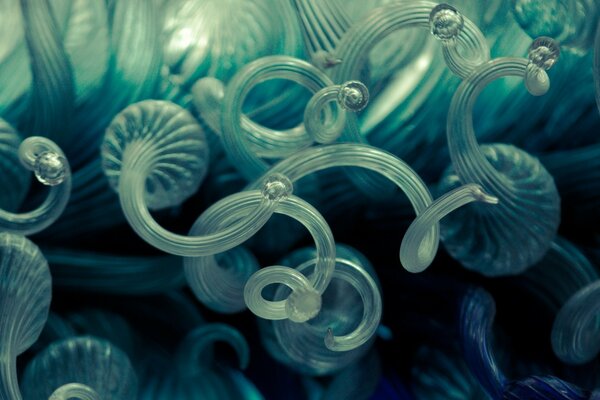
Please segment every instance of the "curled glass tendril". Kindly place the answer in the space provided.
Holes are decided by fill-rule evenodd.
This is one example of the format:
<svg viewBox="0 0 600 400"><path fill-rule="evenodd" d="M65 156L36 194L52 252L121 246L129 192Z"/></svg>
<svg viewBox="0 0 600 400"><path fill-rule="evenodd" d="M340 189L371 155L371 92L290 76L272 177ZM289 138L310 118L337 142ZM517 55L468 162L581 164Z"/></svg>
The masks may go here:
<svg viewBox="0 0 600 400"><path fill-rule="evenodd" d="M477 65L490 59L489 49L485 38L474 23L464 17L452 6L424 1L416 1L386 5L373 10L361 21L352 26L342 38L334 56L344 61L332 69L331 75L334 82L339 83L360 79L368 54L379 42L392 33L405 28L414 27L421 27L429 30L442 44L444 57L448 66L452 72L462 78L466 78ZM357 171L349 173L352 180L362 191L368 194L374 191L386 194L382 182L374 180L372 174ZM361 135L356 115L347 115L346 122L341 138L344 141L366 143L368 139Z"/></svg>
<svg viewBox="0 0 600 400"><path fill-rule="evenodd" d="M585 286L579 290L565 303L556 316L552 329L551 340L554 352L563 362L576 365L585 363L594 359L600 351L600 341L598 337L600 330L598 323L598 317L600 313L600 281L596 281Z"/></svg>
<svg viewBox="0 0 600 400"><path fill-rule="evenodd" d="M26 139L19 145L18 154L21 164L27 169L33 172L37 180L41 183L51 187L44 202L34 210L21 213L14 213L6 211L0 209L0 230L26 235L30 235L41 231L57 220L64 210L68 202L71 190L71 173L69 164L62 151L55 143L46 138L34 136Z"/></svg>
<svg viewBox="0 0 600 400"><path fill-rule="evenodd" d="M368 145L355 143L342 143L315 147L298 152L274 165L269 172L284 174L293 182L305 176L315 172L334 167L359 167L379 174L395 184L408 198L417 216L424 212L433 202L432 196L424 182L405 162L393 155L383 150ZM416 241L413 235L413 242L420 244L416 247L407 245L404 251L399 250L400 261L406 270L412 272L420 272L430 265L437 252L439 241L439 225L436 219L430 224L427 233L420 231L420 240ZM479 193L473 186L456 192L444 198L442 205L453 204L453 209L469 202L464 200L470 196L474 200L493 202L494 199L483 194L473 197L472 193ZM259 187L260 179L252 184L249 188Z"/></svg>
<svg viewBox="0 0 600 400"><path fill-rule="evenodd" d="M33 92L30 106L34 111L26 122L28 132L44 132L61 146L67 145L70 118L74 111L75 93L72 66L67 56L62 39L62 35L50 3L40 3L30 0L20 0L25 26L25 36L29 51L33 81ZM56 99L56 101L48 101L48 99Z"/></svg>
<svg viewBox="0 0 600 400"><path fill-rule="evenodd" d="M265 181L262 191L254 191L253 196L261 200L253 212L222 231L204 236L187 236L175 234L161 227L152 217L147 208L157 209L179 204L197 190L206 172L208 159L208 149L204 133L191 114L173 103L152 100L134 104L122 111L113 121L107 130L102 149L103 167L111 185L119 194L122 209L130 225L139 236L153 246L168 253L184 256L199 256L216 254L230 249L245 241L260 229L268 220L281 199L291 193L292 187L285 177L276 177Z"/></svg>
<svg viewBox="0 0 600 400"><path fill-rule="evenodd" d="M292 320L276 322L274 326L276 337L286 353L295 361L309 363L313 368L318 367L328 369L339 368L347 364L352 360L363 354L363 350L341 359L333 352L346 352L357 349L366 343L372 338L379 324L382 310L382 303L378 286L375 281L366 270L357 263L343 258L337 258L333 279L344 282L357 292L362 302L363 310L360 322L351 331L341 335L335 335L333 326L326 327L324 336L321 328L325 328L320 321L315 321L316 326L307 323L299 324ZM309 260L295 269L310 277L309 270L315 265L315 260ZM335 303L327 306L335 310ZM336 321L329 321L332 325ZM276 294L276 299L281 296Z"/></svg>
<svg viewBox="0 0 600 400"><path fill-rule="evenodd" d="M295 271L288 277L285 272L278 274L283 267L268 267L257 271L251 266L226 270L216 263L214 258L207 253L205 257L185 258L184 263L186 279L199 299L212 308L223 309L229 312L241 311L247 306L258 316L270 319L282 319L289 318L286 307L287 301L272 302L264 300L261 293L263 287L270 283L287 283L294 288L306 290L318 304L321 294L328 286L334 270L335 245L332 233L326 221L316 209L298 197L291 195L291 183L284 175L276 173L267 177L262 192L255 190L244 191L232 196L227 197L214 204L199 217L192 231L211 236L213 231L227 232L254 213L257 208L264 207L265 201L273 203L273 212L289 216L304 225L311 235L317 248L318 258L316 269L310 280Z"/></svg>
<svg viewBox="0 0 600 400"><path fill-rule="evenodd" d="M247 65L237 73L225 88L213 78L205 78L196 83L193 89L198 107L210 126L220 132L226 153L239 172L250 181L267 172L269 165L263 158L283 158L303 148L310 146L313 141L322 142L330 142L340 136L342 124L337 122L330 128L331 132L322 132L321 111L325 111L326 121L337 121L346 114L346 110L357 111L363 108L368 101L368 92L364 86L358 82L349 82L341 86L334 86L332 81L321 71L312 65L302 60L286 56L271 56L261 58ZM242 107L247 96L256 85L277 78L293 81L305 87L312 92L320 94L310 103L310 110L316 110L308 121L310 126L307 130L303 124L281 131L268 128L253 121L242 113ZM331 107L332 95L339 102L339 106ZM220 113L215 112L214 105L221 103Z"/></svg>
<svg viewBox="0 0 600 400"><path fill-rule="evenodd" d="M68 383L60 387L53 392L48 399L49 400L101 400L101 398L97 392L88 386L78 383Z"/></svg>
<svg viewBox="0 0 600 400"><path fill-rule="evenodd" d="M527 399L552 400L586 400L593 399L598 396L554 376L539 376L531 375L521 379L509 381L498 366L491 341L492 337L492 328L495 312L495 304L493 299L488 293L481 289L471 289L463 299L460 314L460 332L463 352L470 370L491 398L516 400Z"/></svg>
<svg viewBox="0 0 600 400"><path fill-rule="evenodd" d="M429 266L429 262L422 262L428 259L427 254L432 245L426 241L428 233L433 225L452 212L465 205L472 202L481 202L489 204L498 204L498 198L488 195L484 192L480 185L474 184L467 184L446 193L435 201L422 213L412 222L403 238L400 249L400 258L403 265L417 265L411 272L420 272Z"/></svg>
<svg viewBox="0 0 600 400"><path fill-rule="evenodd" d="M533 38L540 36L546 36L551 37L565 47L580 51L587 51L594 39L598 13L598 3L594 0L511 0L513 13L520 26Z"/></svg>
<svg viewBox="0 0 600 400"><path fill-rule="evenodd" d="M73 398L82 400L95 399L107 399L126 400L136 398L137 392L137 378L127 355L108 341L90 336L81 336L64 339L53 343L35 357L27 366L24 376L23 391L25 398L33 400L45 400L51 396L63 396L56 399L69 399Z"/></svg>
<svg viewBox="0 0 600 400"><path fill-rule="evenodd" d="M258 391L241 373L235 366L228 366L216 361L215 345L220 342L229 345L235 352L238 362L238 368L245 369L249 361L249 347L244 337L240 332L228 325L219 323L201 325L191 330L178 345L175 355L172 359L166 360L167 375L148 377L141 398L161 399L163 398L189 400L201 398L236 399L255 399L262 398Z"/></svg>
<svg viewBox="0 0 600 400"><path fill-rule="evenodd" d="M580 250L567 240L557 236L544 256L538 263L521 275L519 281L525 286L527 291L533 294L545 304L550 312L555 313L580 289L600 279L600 274Z"/></svg>
<svg viewBox="0 0 600 400"><path fill-rule="evenodd" d="M35 343L41 333L48 316L52 289L50 272L47 262L37 246L23 236L4 232L0 232L0 309L2 313L0 320L0 400L18 400L22 398L17 379L16 358Z"/></svg>
<svg viewBox="0 0 600 400"><path fill-rule="evenodd" d="M502 144L479 146L473 128L473 107L478 96L488 84L501 77L510 76L522 77L529 92L535 95L541 95L549 89L549 80L546 70L552 66L558 57L559 52L557 44L550 38L538 38L531 45L528 58L500 58L492 60L476 68L472 75L461 83L454 96L448 114L447 135L452 167L446 171L441 186L445 192L461 183L477 183L489 194L498 199L498 204L493 207L482 205L466 207L448 216L442 224L442 239L448 252L466 267L490 276L518 274L540 260L554 239L560 219L560 198L552 177L537 159L513 146Z"/></svg>

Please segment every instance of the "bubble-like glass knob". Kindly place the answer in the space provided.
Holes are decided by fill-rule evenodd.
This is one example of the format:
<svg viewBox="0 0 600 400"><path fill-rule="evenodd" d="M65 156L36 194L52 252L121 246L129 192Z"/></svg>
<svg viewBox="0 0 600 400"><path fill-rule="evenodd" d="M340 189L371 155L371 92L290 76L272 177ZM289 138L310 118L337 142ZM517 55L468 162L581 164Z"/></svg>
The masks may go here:
<svg viewBox="0 0 600 400"><path fill-rule="evenodd" d="M39 182L45 185L54 186L62 183L69 172L66 160L64 157L54 152L48 151L39 155L36 159L34 166L34 173Z"/></svg>
<svg viewBox="0 0 600 400"><path fill-rule="evenodd" d="M337 99L340 106L346 110L356 112L363 110L367 105L369 101L369 92L366 86L361 81L348 81L341 85L339 90Z"/></svg>
<svg viewBox="0 0 600 400"><path fill-rule="evenodd" d="M545 70L549 70L557 61L560 55L560 48L557 42L553 39L548 37L543 36L535 39L532 43L529 49L528 56L530 62Z"/></svg>
<svg viewBox="0 0 600 400"><path fill-rule="evenodd" d="M456 38L462 30L464 26L464 19L460 12L455 8L447 4L440 4L432 9L429 20L431 33L438 39L444 41L448 41Z"/></svg>

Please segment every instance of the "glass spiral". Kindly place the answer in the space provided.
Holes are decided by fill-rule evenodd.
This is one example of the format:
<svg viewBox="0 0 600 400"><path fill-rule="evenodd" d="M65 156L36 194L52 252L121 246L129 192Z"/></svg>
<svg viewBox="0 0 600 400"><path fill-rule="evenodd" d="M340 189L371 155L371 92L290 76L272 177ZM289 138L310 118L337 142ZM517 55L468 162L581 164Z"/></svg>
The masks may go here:
<svg viewBox="0 0 600 400"><path fill-rule="evenodd" d="M548 89L548 77L544 71L553 65L558 55L556 44L549 39L543 38L532 43L529 59L502 58L493 60L478 67L471 76L462 83L455 94L448 115L447 134L452 167L446 172L441 184L444 191L457 186L459 182L480 184L486 192L498 198L498 203L495 207L484 206L464 208L444 219L442 238L446 249L466 267L490 276L518 274L537 262L546 252L556 233L560 219L560 198L552 177L538 160L525 152L511 145L497 144L479 147L473 130L472 109L479 93L493 80L506 76L524 77L528 90L537 96Z"/></svg>

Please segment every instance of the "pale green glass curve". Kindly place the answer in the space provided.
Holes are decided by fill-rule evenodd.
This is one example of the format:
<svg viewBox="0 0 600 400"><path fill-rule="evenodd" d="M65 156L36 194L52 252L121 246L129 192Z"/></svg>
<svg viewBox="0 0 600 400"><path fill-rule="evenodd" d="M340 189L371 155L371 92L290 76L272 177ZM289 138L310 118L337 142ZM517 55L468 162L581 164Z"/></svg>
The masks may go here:
<svg viewBox="0 0 600 400"><path fill-rule="evenodd" d="M19 147L18 154L22 165L34 173L39 182L50 187L49 193L41 205L31 211L20 213L13 213L0 209L0 230L25 235L30 235L42 231L56 221L63 212L69 200L71 189L71 173L69 164L62 151L55 143L48 139L41 137L33 136L23 141Z"/></svg>

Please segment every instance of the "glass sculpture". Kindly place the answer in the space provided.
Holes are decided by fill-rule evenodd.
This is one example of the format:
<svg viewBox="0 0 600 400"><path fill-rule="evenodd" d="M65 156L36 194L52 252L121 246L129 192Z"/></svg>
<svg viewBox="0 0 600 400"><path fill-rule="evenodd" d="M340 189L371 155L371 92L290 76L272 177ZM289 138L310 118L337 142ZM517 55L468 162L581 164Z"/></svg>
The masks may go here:
<svg viewBox="0 0 600 400"><path fill-rule="evenodd" d="M600 269L600 3L596 0L455 0L450 4L421 0L6 0L0 2L0 195L0 400L199 399L600 399Z"/></svg>

